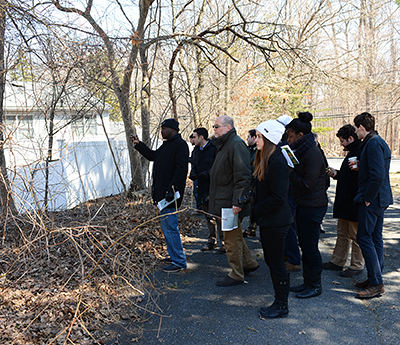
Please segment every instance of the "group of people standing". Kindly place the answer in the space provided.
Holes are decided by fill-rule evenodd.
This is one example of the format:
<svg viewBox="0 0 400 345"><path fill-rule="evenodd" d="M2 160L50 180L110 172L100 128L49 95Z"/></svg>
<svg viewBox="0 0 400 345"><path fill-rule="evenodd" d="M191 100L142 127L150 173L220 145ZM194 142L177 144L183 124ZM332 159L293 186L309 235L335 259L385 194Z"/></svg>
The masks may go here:
<svg viewBox="0 0 400 345"><path fill-rule="evenodd" d="M363 290L357 294L357 298L369 298L379 296L385 291L382 280L383 260L383 248L382 231L384 210L393 202L389 181L390 150L382 138L376 133L373 115L363 113L355 117L354 124L342 127L337 134L341 144L349 151L339 171L327 166L326 158L315 140L311 123L313 116L308 112L300 112L295 120L284 114L276 120L263 121L249 136L255 137L250 149L237 134L232 117L218 116L213 126L215 139L209 140L206 128L196 128L192 135L196 150L192 160L191 179L197 182L198 203L204 212L209 232L207 244L201 248L205 251L214 249L219 242L219 251L226 254L231 270L226 276L216 282L218 286L229 286L243 284L245 276L258 269L259 265L251 253L243 237L254 234L255 225L259 226L260 240L275 292L275 299L271 306L260 308L259 315L262 319L281 317L288 315L288 301L289 291L296 292L296 298L310 298L322 294L321 274L323 269L340 269L345 276L357 275L363 268L364 262L368 272L368 280L355 285ZM179 134L179 123L173 119L166 119L161 125L161 132L164 142L158 150L151 150L135 136L130 136L136 149L148 159L154 161L152 195L155 202L162 200L172 201L176 191L180 193L179 198L162 210L161 226L167 245L170 263L162 269L167 272L177 272L186 268L186 260L179 234L176 211L182 200L188 167L188 146ZM322 221L327 210L327 175L338 180L333 216L338 218L338 237L332 259L324 264L318 247ZM302 264L303 284L291 287L285 254L288 250L287 242L300 247ZM223 208L231 209L234 215L239 215L237 227L229 231L221 231L221 212ZM353 241L351 267L343 271L351 242ZM297 160L296 165L282 148L285 144L289 145ZM242 218L250 215L250 227L243 233L241 226ZM255 161L250 163L252 152Z"/></svg>

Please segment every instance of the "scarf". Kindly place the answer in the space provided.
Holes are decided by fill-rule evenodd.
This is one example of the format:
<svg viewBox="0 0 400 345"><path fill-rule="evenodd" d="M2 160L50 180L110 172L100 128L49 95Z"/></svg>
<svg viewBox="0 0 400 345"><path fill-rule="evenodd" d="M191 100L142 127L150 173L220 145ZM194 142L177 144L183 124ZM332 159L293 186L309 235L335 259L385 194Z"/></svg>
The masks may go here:
<svg viewBox="0 0 400 345"><path fill-rule="evenodd" d="M316 146L316 142L315 142L313 133L309 132L303 136L290 146L290 148L294 151L295 155L300 162L301 160L306 153L311 147Z"/></svg>

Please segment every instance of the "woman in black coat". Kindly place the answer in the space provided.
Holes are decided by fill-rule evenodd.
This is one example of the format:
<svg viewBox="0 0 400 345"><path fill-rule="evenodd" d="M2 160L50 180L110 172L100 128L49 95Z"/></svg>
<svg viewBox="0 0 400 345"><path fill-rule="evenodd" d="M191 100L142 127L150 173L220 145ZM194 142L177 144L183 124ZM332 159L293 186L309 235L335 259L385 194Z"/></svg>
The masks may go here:
<svg viewBox="0 0 400 345"><path fill-rule="evenodd" d="M252 220L256 222L260 228L260 238L264 253L264 259L270 269L270 273L275 292L275 302L270 306L259 309L259 316L263 319L287 316L288 312L289 277L285 267L284 258L285 240L288 229L293 221L291 210L289 205L287 192L289 180L289 168L280 148L275 145L279 143L285 128L281 124L274 120L270 120L260 124L257 128L256 135L257 152L254 163L255 167L254 173L255 181L255 199L252 211Z"/></svg>
<svg viewBox="0 0 400 345"><path fill-rule="evenodd" d="M293 184L293 196L296 207L296 211L295 220L299 243L302 252L303 274L304 282L300 285L289 288L292 291L297 292L296 298L308 298L320 295L322 291L321 279L322 265L322 260L318 245L320 233L320 227L327 208L328 201L326 191L326 164L320 150L316 145L312 131L311 121L313 117L309 112L301 112L296 119L292 120L286 127L288 136L288 142L290 146L299 162L294 168L290 174L290 179Z"/></svg>

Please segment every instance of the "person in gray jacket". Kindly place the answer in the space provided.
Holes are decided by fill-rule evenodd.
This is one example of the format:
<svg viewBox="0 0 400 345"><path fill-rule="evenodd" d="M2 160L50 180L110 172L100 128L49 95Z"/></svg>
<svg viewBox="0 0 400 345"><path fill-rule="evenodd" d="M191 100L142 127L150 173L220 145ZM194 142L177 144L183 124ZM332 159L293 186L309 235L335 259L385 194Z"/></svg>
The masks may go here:
<svg viewBox="0 0 400 345"><path fill-rule="evenodd" d="M237 135L232 118L225 115L217 118L213 127L215 132L215 139L214 143L217 148L217 154L213 165L210 171L210 189L209 212L218 217L217 220L220 227L221 208L232 208L234 214L239 214L239 218L238 227L230 231L224 231L224 240L228 261L231 268L231 272L221 280L217 281L217 286L229 286L239 284L244 282L244 276L258 268L257 262L251 254L243 238L241 224L241 219L250 214L250 204L240 205L239 198L243 197L250 189L250 159L247 147L243 140Z"/></svg>

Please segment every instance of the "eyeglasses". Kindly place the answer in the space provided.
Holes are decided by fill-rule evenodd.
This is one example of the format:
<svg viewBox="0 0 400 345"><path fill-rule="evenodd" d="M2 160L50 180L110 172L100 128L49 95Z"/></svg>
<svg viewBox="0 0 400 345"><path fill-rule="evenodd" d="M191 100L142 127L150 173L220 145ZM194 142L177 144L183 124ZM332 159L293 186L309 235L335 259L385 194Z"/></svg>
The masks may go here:
<svg viewBox="0 0 400 345"><path fill-rule="evenodd" d="M217 129L221 127L225 127L228 125L217 125L219 124L211 126L215 129Z"/></svg>

